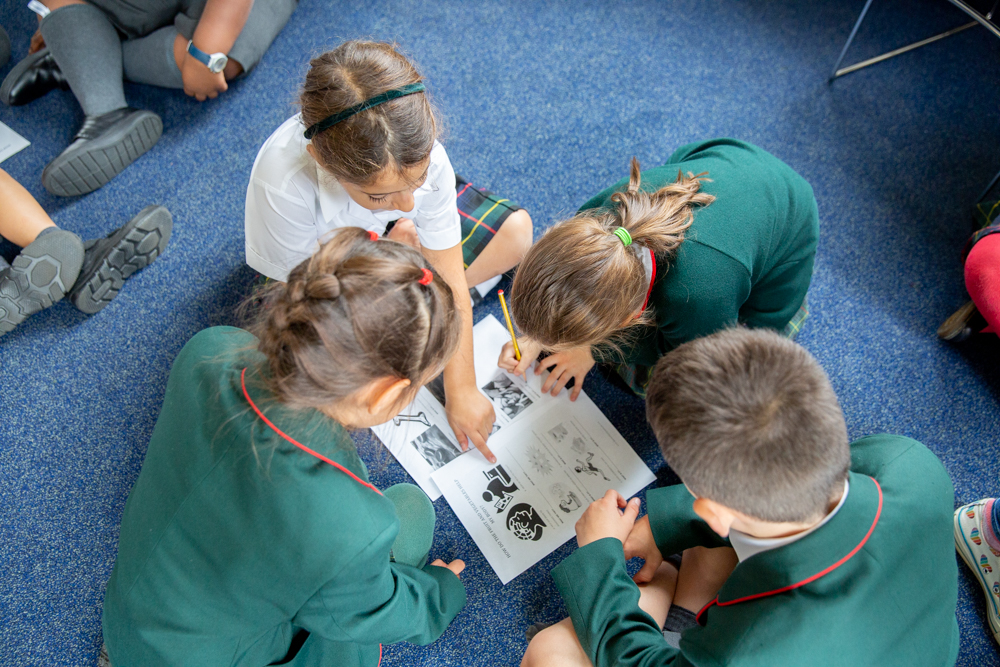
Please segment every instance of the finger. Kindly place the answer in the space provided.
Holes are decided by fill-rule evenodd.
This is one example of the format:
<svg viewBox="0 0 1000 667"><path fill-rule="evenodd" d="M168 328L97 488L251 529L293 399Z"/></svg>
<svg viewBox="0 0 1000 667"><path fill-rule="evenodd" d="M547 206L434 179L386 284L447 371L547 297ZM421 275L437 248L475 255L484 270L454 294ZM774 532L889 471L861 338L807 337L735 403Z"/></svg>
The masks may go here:
<svg viewBox="0 0 1000 667"><path fill-rule="evenodd" d="M464 431L456 426L454 423L449 422L459 442L461 448L463 452L468 450L468 446L469 444L468 439Z"/></svg>
<svg viewBox="0 0 1000 667"><path fill-rule="evenodd" d="M554 396L558 395L573 376L567 369L563 368L559 378L552 390L550 394Z"/></svg>
<svg viewBox="0 0 1000 667"><path fill-rule="evenodd" d="M435 566L443 567L447 567L447 564L441 559L436 559L436 560L430 563L430 565Z"/></svg>
<svg viewBox="0 0 1000 667"><path fill-rule="evenodd" d="M541 389L542 393L548 392L550 388L558 379L559 375L563 372L560 366L555 366L550 372L543 382Z"/></svg>
<svg viewBox="0 0 1000 667"><path fill-rule="evenodd" d="M582 381L580 377L576 377L576 382L574 386L571 391L570 398L571 402L575 402L579 395L582 390Z"/></svg>
<svg viewBox="0 0 1000 667"><path fill-rule="evenodd" d="M638 498L633 498L627 502L624 513L624 518L628 520L630 523L634 524L638 516L640 509L641 503Z"/></svg>
<svg viewBox="0 0 1000 667"><path fill-rule="evenodd" d="M617 506L621 509L625 509L628 501L620 494L618 494L616 500Z"/></svg>
<svg viewBox="0 0 1000 667"><path fill-rule="evenodd" d="M211 91L207 96L207 98L211 99L215 99L219 96L217 91Z"/></svg>
<svg viewBox="0 0 1000 667"><path fill-rule="evenodd" d="M479 433L470 433L470 438L475 446L490 463L496 463L497 459L496 458L487 445L484 437Z"/></svg>
<svg viewBox="0 0 1000 667"><path fill-rule="evenodd" d="M527 380L526 376L526 372L533 360L523 354L520 361L516 362L516 365L513 370L514 373L522 376Z"/></svg>
<svg viewBox="0 0 1000 667"><path fill-rule="evenodd" d="M450 570L458 577L464 570L466 566L463 560L457 559L449 563L447 567Z"/></svg>
<svg viewBox="0 0 1000 667"><path fill-rule="evenodd" d="M196 99L200 102L205 102L206 98L204 94L199 93L195 95Z"/></svg>

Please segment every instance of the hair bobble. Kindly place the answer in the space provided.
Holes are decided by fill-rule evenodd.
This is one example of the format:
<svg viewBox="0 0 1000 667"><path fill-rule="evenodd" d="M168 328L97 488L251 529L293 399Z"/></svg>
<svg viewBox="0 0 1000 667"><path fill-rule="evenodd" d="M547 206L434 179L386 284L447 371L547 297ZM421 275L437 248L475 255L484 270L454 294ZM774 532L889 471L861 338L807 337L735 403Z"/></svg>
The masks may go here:
<svg viewBox="0 0 1000 667"><path fill-rule="evenodd" d="M371 241L377 241L379 237L377 233L373 231L369 230L367 233Z"/></svg>
<svg viewBox="0 0 1000 667"><path fill-rule="evenodd" d="M419 284L426 286L430 285L433 279L433 273L429 270L425 268L421 268L422 276L418 281Z"/></svg>
<svg viewBox="0 0 1000 667"><path fill-rule="evenodd" d="M632 244L633 241L628 231L624 227L620 226L611 232L619 238L625 247L627 247Z"/></svg>

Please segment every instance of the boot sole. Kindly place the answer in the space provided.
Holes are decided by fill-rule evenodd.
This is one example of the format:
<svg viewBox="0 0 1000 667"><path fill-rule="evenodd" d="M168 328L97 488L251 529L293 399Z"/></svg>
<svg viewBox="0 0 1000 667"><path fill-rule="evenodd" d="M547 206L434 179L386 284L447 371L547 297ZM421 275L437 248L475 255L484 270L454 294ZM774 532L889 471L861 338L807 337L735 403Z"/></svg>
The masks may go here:
<svg viewBox="0 0 1000 667"><path fill-rule="evenodd" d="M16 257L10 268L0 274L0 335L7 333L31 315L52 305L64 297L78 276L84 257L82 243L74 236L52 234L38 239Z"/></svg>
<svg viewBox="0 0 1000 667"><path fill-rule="evenodd" d="M86 275L80 276L71 296L74 306L86 314L93 314L101 310L117 295L126 279L151 263L162 253L169 241L172 229L172 217L168 210L161 206L150 206L144 209L122 228L113 240L113 246L102 262Z"/></svg>
<svg viewBox="0 0 1000 667"><path fill-rule="evenodd" d="M56 157L44 170L42 176L43 185L51 194L64 197L81 195L94 191L106 184L156 144L162 133L162 120L153 112L141 112L128 117L125 122L98 138L90 141L82 148L69 154L64 153Z"/></svg>
<svg viewBox="0 0 1000 667"><path fill-rule="evenodd" d="M22 101L15 104L11 99L11 90L27 69L31 67L49 52L48 48L44 48L39 51L26 57L16 64L11 70L0 85L0 99L6 106L18 106L28 104L41 96Z"/></svg>

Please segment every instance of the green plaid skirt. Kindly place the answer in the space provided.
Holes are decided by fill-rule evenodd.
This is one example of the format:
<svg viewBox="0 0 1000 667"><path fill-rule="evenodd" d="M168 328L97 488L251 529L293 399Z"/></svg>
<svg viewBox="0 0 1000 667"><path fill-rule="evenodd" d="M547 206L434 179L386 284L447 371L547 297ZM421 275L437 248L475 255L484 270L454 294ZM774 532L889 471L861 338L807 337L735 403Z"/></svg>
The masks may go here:
<svg viewBox="0 0 1000 667"><path fill-rule="evenodd" d="M622 363L613 365L614 371L625 381L635 394L644 399L646 398L646 390L652 371L652 367L638 364ZM809 316L808 295L799 309L781 332L783 336L791 340L795 339L801 330Z"/></svg>
<svg viewBox="0 0 1000 667"><path fill-rule="evenodd" d="M464 266L468 268L482 252L511 214L522 209L511 200L501 198L488 190L477 187L457 175L457 202L462 228L462 245Z"/></svg>

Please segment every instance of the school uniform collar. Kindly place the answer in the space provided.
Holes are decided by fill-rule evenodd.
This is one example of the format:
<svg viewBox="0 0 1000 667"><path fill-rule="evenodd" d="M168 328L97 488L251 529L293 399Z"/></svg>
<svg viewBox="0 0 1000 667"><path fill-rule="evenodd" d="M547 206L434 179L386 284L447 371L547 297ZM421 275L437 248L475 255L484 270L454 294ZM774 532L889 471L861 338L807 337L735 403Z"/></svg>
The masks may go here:
<svg viewBox="0 0 1000 667"><path fill-rule="evenodd" d="M353 447L338 447L335 443L339 441L352 442L350 436L341 424L316 409L295 410L279 403L264 383L264 374L269 371L259 365L248 363L244 377L241 368L237 368L232 379L233 389L238 401L246 408L248 418L254 422L254 436L266 438L284 452L310 460L312 456L298 449L280 435L279 431L299 443L322 455L338 460L358 474L363 471L362 478L367 479L367 471ZM258 409L269 424L256 414L253 405ZM326 465L316 458L315 463L320 466ZM252 407L246 400L246 394L252 400Z"/></svg>
<svg viewBox="0 0 1000 667"><path fill-rule="evenodd" d="M856 558L872 534L877 530L883 501L881 488L874 478L850 472L850 492L839 512L823 527L790 544L757 554L738 564L715 599L698 613L698 622L705 624L705 614L712 606L730 606L783 593L807 585L813 581L849 567L852 558Z"/></svg>

